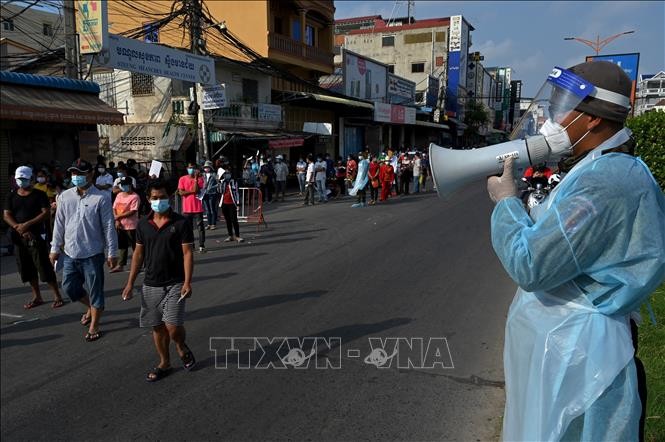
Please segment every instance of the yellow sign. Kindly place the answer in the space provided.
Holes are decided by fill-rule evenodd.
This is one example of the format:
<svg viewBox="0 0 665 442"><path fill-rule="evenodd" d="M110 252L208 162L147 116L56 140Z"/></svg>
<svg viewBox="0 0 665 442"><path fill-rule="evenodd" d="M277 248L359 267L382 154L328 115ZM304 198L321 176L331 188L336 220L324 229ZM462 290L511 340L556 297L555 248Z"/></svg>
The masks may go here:
<svg viewBox="0 0 665 442"><path fill-rule="evenodd" d="M77 33L79 34L79 48L81 54L88 54L99 53L107 45L108 33L108 23L107 4L106 0L76 0Z"/></svg>

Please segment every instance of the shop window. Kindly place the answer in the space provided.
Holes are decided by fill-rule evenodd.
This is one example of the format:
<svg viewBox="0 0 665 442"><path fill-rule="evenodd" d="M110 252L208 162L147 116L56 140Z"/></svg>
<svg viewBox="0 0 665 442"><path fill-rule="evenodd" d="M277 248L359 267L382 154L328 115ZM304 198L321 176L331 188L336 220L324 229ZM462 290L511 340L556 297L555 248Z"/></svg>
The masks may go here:
<svg viewBox="0 0 665 442"><path fill-rule="evenodd" d="M411 72L414 73L424 73L425 71L425 63L412 63L411 66Z"/></svg>
<svg viewBox="0 0 665 442"><path fill-rule="evenodd" d="M154 95L154 77L150 75L133 72L131 74L131 86L132 96L150 96Z"/></svg>

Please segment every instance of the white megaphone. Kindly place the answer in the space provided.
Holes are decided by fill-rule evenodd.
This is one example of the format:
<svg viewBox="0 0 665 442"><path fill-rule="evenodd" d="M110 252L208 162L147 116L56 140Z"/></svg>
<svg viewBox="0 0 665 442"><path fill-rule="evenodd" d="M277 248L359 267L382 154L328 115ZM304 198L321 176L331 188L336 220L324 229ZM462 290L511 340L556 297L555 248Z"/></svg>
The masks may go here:
<svg viewBox="0 0 665 442"><path fill-rule="evenodd" d="M550 156L550 148L543 136L538 135L524 139L520 139L472 150L458 150L440 147L434 143L430 144L429 155L431 172L438 193L440 197L448 196L457 189L467 184L502 172L504 160L510 157L514 158L514 170L520 174L529 166L545 162Z"/></svg>

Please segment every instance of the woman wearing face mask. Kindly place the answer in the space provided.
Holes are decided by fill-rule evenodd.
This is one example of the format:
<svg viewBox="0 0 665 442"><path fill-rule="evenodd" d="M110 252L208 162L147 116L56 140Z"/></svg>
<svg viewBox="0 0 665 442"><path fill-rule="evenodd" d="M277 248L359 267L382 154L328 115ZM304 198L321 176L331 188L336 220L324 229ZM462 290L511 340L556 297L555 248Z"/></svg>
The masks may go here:
<svg viewBox="0 0 665 442"><path fill-rule="evenodd" d="M238 193L238 187L235 181L232 177L230 170L226 170L221 183L220 184L220 188L222 196L222 200L221 204L222 210L227 226L228 236L225 242L235 241L240 242L244 241L239 235L239 225L237 215L237 211L239 198Z"/></svg>
<svg viewBox="0 0 665 442"><path fill-rule="evenodd" d="M134 191L131 179L130 177L123 177L120 181L121 192L118 193L113 204L113 208L115 219L115 224L118 238L119 261L117 266L110 270L111 273L122 272L127 263L128 249L130 245L135 251L136 241L136 237L135 233L138 222L138 213L140 205L140 198Z"/></svg>
<svg viewBox="0 0 665 442"><path fill-rule="evenodd" d="M204 228L211 230L215 230L218 217L218 194L217 190L219 185L219 182L216 175L213 171L213 163L210 161L206 161L204 165L204 180L205 184L204 187L205 193L202 201L206 215L207 221L207 226Z"/></svg>

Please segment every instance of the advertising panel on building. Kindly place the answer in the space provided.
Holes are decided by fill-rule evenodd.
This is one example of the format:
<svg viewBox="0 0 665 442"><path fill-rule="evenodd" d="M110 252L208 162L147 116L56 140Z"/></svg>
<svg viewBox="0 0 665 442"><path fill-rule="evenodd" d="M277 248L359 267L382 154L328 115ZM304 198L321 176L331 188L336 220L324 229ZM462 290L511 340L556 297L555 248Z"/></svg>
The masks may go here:
<svg viewBox="0 0 665 442"><path fill-rule="evenodd" d="M374 121L396 124L415 124L416 118L416 112L415 108L408 107L379 102L375 102L374 117Z"/></svg>
<svg viewBox="0 0 665 442"><path fill-rule="evenodd" d="M450 16L450 32L448 52L448 67L446 91L446 102L445 107L447 115L458 119L463 118L463 108L460 104L458 99L460 94L459 88L466 88L466 83L467 57L469 42L469 35L470 29L468 25L461 15Z"/></svg>
<svg viewBox="0 0 665 442"><path fill-rule="evenodd" d="M344 89L345 95L362 99L385 102L387 99L387 66L347 50L343 50L343 67Z"/></svg>
<svg viewBox="0 0 665 442"><path fill-rule="evenodd" d="M440 83L438 78L429 74L428 79L428 86L426 96L426 106L434 108L437 107L437 104L439 92L439 85Z"/></svg>
<svg viewBox="0 0 665 442"><path fill-rule="evenodd" d="M107 2L96 0L76 0L76 28L79 35L79 48L80 54L91 54L100 52L108 45L108 23Z"/></svg>
<svg viewBox="0 0 665 442"><path fill-rule="evenodd" d="M625 54L619 54L601 55L587 56L585 61L608 61L617 65L622 68L632 81L631 100L631 104L634 110L635 105L636 87L637 86L639 62L640 53L627 53Z"/></svg>
<svg viewBox="0 0 665 442"><path fill-rule="evenodd" d="M388 73L388 98L390 103L397 104L410 104L415 102L415 93L416 83L393 74Z"/></svg>

